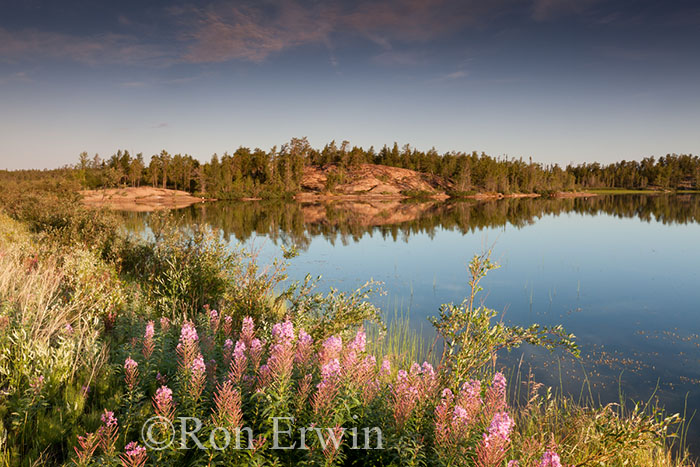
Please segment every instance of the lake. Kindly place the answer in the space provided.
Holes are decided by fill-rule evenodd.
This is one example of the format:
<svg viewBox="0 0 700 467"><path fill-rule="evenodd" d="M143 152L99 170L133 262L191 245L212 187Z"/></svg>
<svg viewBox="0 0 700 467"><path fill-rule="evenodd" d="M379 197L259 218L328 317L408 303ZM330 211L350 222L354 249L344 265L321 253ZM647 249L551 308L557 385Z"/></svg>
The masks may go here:
<svg viewBox="0 0 700 467"><path fill-rule="evenodd" d="M578 397L583 393L603 403L618 401L620 390L630 399L647 401L654 393L669 411L683 413L687 396L688 416L700 406L700 195L605 195L584 199L508 199L488 201L406 202L337 202L329 204L302 204L291 202L221 202L198 205L178 211L184 223L207 223L220 229L228 242L258 249L263 263L281 256L281 245L297 245L300 255L289 262L290 280L300 280L308 273L323 275L320 288L355 289L371 278L383 282L386 295L374 298L386 313L409 313L412 326L430 339L432 331L426 318L436 314L440 303L459 302L468 294L466 265L473 255L492 247L492 258L502 266L485 277L482 298L486 306L498 310L506 323L526 325L536 322L547 325L561 324L577 336L582 359L526 347L501 356L501 365L531 369L537 380ZM129 228L138 232L144 230L149 214L125 214ZM689 437L695 445L699 437L693 423Z"/></svg>

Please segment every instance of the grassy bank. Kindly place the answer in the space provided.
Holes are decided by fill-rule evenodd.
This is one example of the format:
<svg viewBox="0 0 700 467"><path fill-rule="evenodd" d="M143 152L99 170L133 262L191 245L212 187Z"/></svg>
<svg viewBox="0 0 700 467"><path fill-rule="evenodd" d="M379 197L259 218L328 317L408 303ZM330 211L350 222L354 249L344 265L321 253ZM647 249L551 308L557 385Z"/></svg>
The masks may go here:
<svg viewBox="0 0 700 467"><path fill-rule="evenodd" d="M460 465L500 466L611 465L677 466L690 464L677 439L670 436L682 426L679 415L668 416L652 406L583 406L529 380L526 397L518 397L519 381L506 381L496 359L497 352L527 343L577 353L573 338L560 327L508 327L496 321L495 312L478 305L479 280L494 267L487 255L476 256L471 263L464 303L442 305L433 321L440 344L419 350L405 323L395 322L385 331L380 311L367 301L376 284L349 293L316 291L312 279L288 285L283 261L263 268L250 252L229 250L216 232L203 227L179 228L165 214L154 216L152 240L129 238L109 212L86 212L69 191L35 186L31 196L8 196L0 214L0 416L4 435L0 448L3 465ZM182 416L201 419L197 437L206 449L198 449L191 438L185 450L176 443L161 450L146 446L141 426L155 415L176 428L195 429ZM232 430L250 427L250 449L214 449L226 443L223 428ZM283 433L281 444L299 443L299 429L313 426L306 440L309 449L274 450L275 434ZM163 424L152 430L152 440L166 442L169 435ZM353 445L378 447L377 431L365 432L364 427L381 431L381 449L353 449ZM413 362L421 354L431 363Z"/></svg>

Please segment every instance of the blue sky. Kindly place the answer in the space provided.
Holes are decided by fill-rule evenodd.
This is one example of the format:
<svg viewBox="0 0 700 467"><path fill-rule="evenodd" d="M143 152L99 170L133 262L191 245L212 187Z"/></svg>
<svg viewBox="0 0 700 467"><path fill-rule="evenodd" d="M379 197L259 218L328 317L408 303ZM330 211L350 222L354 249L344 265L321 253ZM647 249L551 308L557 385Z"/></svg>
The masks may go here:
<svg viewBox="0 0 700 467"><path fill-rule="evenodd" d="M346 139L361 146L408 143L422 149L477 151L558 163L636 159L649 155L700 153L700 5L694 1L676 2L577 0L393 0L382 2L361 0L212 2L0 0L0 168L45 168L75 162L81 150L108 156L121 148L149 156L165 148L172 153L189 153L205 161L214 153L233 152L239 145L268 148L304 135L316 146Z"/></svg>

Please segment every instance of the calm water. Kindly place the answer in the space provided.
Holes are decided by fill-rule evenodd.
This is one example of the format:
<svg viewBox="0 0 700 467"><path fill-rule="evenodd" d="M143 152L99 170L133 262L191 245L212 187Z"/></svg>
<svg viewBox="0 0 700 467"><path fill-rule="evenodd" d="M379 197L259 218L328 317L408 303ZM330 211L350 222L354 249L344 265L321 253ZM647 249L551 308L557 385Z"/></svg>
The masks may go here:
<svg viewBox="0 0 700 467"><path fill-rule="evenodd" d="M630 398L647 400L654 391L669 410L682 412L686 396L690 413L700 407L700 195L614 195L589 199L557 200L524 199L481 202L413 203L338 203L327 205L258 202L218 203L197 206L180 211L184 222L205 222L221 229L225 238L233 244L240 242L260 249L263 262L281 256L280 245L297 244L301 254L290 262L290 279L302 279L306 273L323 274L322 288L354 289L370 278L383 282L387 294L374 300L387 312L410 310L411 323L428 335L432 332L426 318L436 314L440 303L461 301L467 293L465 266L473 255L491 246L494 258L503 267L490 273L483 283L485 305L502 312L505 321L514 324L562 324L577 336L583 359L576 361L563 355L524 348L502 357L502 364L514 366L522 356L525 368L531 366L537 380L579 396L586 374L594 397L604 402L617 401L619 387ZM147 215L129 214L131 228L142 229ZM697 446L698 430L693 428L690 441Z"/></svg>

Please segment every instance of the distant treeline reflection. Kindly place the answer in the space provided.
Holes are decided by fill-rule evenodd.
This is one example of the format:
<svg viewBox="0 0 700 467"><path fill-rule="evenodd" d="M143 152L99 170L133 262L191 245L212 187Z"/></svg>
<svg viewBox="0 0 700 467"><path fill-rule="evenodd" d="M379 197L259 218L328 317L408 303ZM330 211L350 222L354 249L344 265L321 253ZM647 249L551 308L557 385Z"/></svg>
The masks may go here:
<svg viewBox="0 0 700 467"><path fill-rule="evenodd" d="M322 236L333 244L337 241L344 243L360 240L364 234L377 235L397 241L406 240L413 234L421 233L434 234L436 229L457 230L463 233L510 224L517 228L532 224L542 216L569 213L594 215L601 214L672 224L700 223L700 195L605 195L596 197L566 199L522 198L480 201L475 200L418 202L414 201L341 201L319 204L276 201L220 202L201 204L175 212L177 219L184 225L205 223L221 230L226 241L237 240L243 242L255 235L264 235L276 243L294 244L305 250L313 237ZM124 213L128 229L137 232L146 232L150 214L138 213Z"/></svg>

